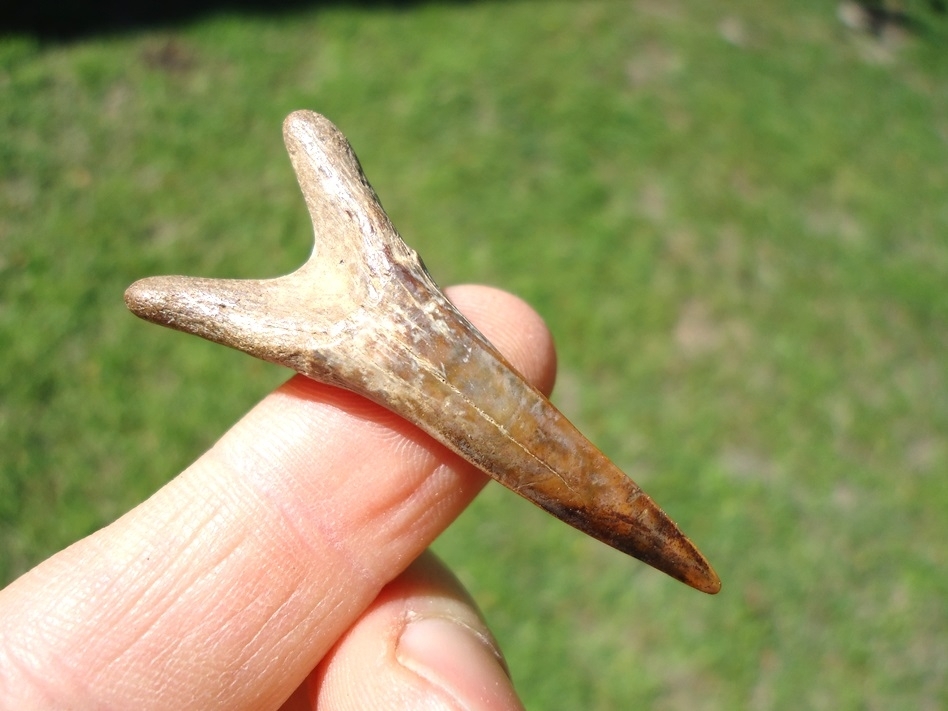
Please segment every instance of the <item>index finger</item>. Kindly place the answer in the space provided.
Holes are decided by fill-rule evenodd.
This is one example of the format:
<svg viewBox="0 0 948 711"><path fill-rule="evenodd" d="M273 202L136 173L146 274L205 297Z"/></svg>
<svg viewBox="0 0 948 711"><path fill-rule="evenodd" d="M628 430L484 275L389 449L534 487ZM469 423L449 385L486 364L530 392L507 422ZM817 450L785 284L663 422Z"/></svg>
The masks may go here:
<svg viewBox="0 0 948 711"><path fill-rule="evenodd" d="M348 392L296 377L262 401L196 463L148 500L110 526L66 549L0 592L0 692L23 708L36 705L135 705L141 708L275 708L286 698L384 586L402 570L457 516L487 480L484 476L400 418ZM481 287L464 287L450 292L457 305L530 381L547 390L552 386L554 363L550 336L535 313L515 297Z"/></svg>

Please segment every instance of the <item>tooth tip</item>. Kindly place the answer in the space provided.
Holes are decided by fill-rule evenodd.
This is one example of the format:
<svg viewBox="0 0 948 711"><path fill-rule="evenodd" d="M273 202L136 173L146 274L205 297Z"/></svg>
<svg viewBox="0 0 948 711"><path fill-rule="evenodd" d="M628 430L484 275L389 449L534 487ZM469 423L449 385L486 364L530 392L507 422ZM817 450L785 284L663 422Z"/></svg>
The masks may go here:
<svg viewBox="0 0 948 711"><path fill-rule="evenodd" d="M124 296L124 300L128 309L137 316L150 320L148 315L155 312L157 306L165 300L166 290L161 287L161 278L149 277L135 282L126 289Z"/></svg>
<svg viewBox="0 0 948 711"><path fill-rule="evenodd" d="M668 523L674 527L673 532L664 531L648 560L650 564L695 589L710 594L717 594L721 588L721 581L717 574L706 559L690 539L682 533L669 518Z"/></svg>
<svg viewBox="0 0 948 711"><path fill-rule="evenodd" d="M660 562L656 567L697 590L710 594L717 594L721 588L720 578L700 552L688 538L679 533L680 538L669 543L663 550L659 551Z"/></svg>
<svg viewBox="0 0 948 711"><path fill-rule="evenodd" d="M201 315L195 305L200 303L200 296L212 291L209 286L213 281L179 276L156 276L142 279L135 282L127 288L124 297L127 308L138 317L151 322L193 332L203 336L203 331L186 328L182 325L172 325L178 322L183 324L196 319L200 320Z"/></svg>
<svg viewBox="0 0 948 711"><path fill-rule="evenodd" d="M681 579L685 583L699 591L712 595L716 594L720 591L722 586L720 578L707 562L701 554L695 550L696 557L692 564Z"/></svg>
<svg viewBox="0 0 948 711"><path fill-rule="evenodd" d="M311 119L312 112L301 110L296 110L289 114L285 119L283 125L283 129L284 135L292 135L298 123L302 122L305 123L310 121Z"/></svg>
<svg viewBox="0 0 948 711"><path fill-rule="evenodd" d="M618 517L610 514L592 517L600 522L587 531L612 546L636 558L658 570L700 591L714 595L722 589L720 579L707 560L693 543L655 502L636 488L637 494L625 505L613 503L611 510L622 512Z"/></svg>
<svg viewBox="0 0 948 711"><path fill-rule="evenodd" d="M719 592L722 585L720 579L708 562L689 539L679 532L676 537L670 540L666 540L650 549L632 554L657 569L695 589L713 595Z"/></svg>
<svg viewBox="0 0 948 711"><path fill-rule="evenodd" d="M712 572L711 576L706 580L704 585L696 588L700 591L713 595L714 595L720 592L722 585L720 580L716 574Z"/></svg>

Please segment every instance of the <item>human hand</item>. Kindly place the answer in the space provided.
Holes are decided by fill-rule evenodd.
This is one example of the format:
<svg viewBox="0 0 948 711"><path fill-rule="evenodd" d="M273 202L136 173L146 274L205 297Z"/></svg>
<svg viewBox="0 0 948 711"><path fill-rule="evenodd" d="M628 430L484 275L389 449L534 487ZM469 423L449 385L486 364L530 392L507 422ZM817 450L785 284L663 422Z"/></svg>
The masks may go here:
<svg viewBox="0 0 948 711"><path fill-rule="evenodd" d="M0 592L0 703L16 709L48 708L229 709L298 708L339 709L392 708L521 709L493 638L457 581L425 549L467 505L486 482L485 476L397 416L355 395L296 376L266 398L186 471L116 522L50 558ZM468 286L448 290L453 301L529 380L546 393L552 389L556 365L550 336L537 315L524 302L490 288Z"/></svg>

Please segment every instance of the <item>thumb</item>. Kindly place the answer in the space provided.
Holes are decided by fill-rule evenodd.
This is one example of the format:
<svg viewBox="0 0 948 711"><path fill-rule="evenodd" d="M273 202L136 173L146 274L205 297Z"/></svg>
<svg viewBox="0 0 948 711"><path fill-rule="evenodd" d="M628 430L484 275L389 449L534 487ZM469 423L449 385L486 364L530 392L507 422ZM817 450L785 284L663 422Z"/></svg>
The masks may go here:
<svg viewBox="0 0 948 711"><path fill-rule="evenodd" d="M403 573L385 587L373 603L326 657L308 681L304 708L318 708L322 711L350 711L369 708L414 709L430 707L464 709L471 711L512 711L523 708L517 697L501 652L471 599L451 572L431 552L426 552Z"/></svg>

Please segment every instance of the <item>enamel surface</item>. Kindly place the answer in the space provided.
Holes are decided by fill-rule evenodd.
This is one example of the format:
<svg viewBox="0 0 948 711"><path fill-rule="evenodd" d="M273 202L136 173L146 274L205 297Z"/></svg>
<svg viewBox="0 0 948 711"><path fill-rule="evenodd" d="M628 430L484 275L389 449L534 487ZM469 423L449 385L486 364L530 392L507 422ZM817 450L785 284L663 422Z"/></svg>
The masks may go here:
<svg viewBox="0 0 948 711"><path fill-rule="evenodd" d="M527 383L486 339L453 307L424 269L416 253L403 242L380 205L345 137L325 118L312 112L298 111L286 118L283 135L315 228L315 245L311 259L293 274L269 280L222 280L182 277L153 277L134 283L126 293L126 303L139 317L224 344L290 368L319 381L352 390L399 414L503 484L574 527L704 592L717 593L721 583L707 561L662 510L568 421L541 393Z"/></svg>

